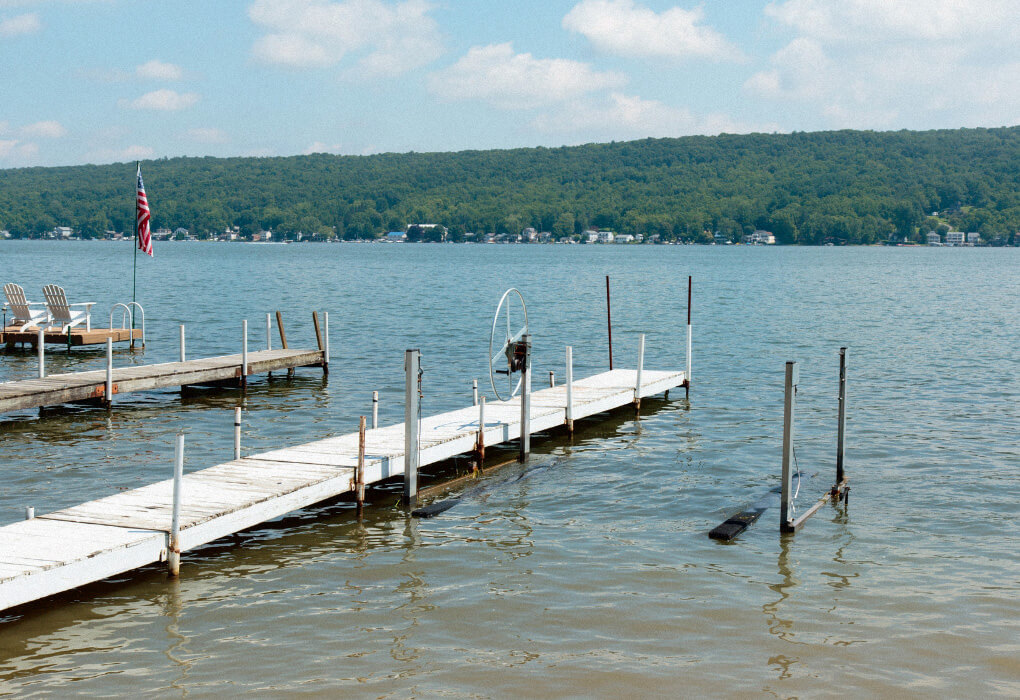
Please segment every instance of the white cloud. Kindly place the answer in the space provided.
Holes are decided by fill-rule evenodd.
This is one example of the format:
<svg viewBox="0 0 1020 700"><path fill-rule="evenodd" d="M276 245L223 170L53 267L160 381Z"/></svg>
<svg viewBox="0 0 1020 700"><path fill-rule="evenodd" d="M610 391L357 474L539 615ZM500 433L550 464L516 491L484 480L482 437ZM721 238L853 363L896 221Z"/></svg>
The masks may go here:
<svg viewBox="0 0 1020 700"><path fill-rule="evenodd" d="M137 67L135 72L138 77L150 80L175 81L181 80L183 76L183 70L177 65L153 59Z"/></svg>
<svg viewBox="0 0 1020 700"><path fill-rule="evenodd" d="M145 94L132 101L122 100L120 105L135 109L161 111L177 111L191 107L199 101L199 95L195 93L181 93L168 89L160 89Z"/></svg>
<svg viewBox="0 0 1020 700"><path fill-rule="evenodd" d="M37 14L33 13L28 13L5 19L0 21L0 37L12 37L34 33L40 30L42 25Z"/></svg>
<svg viewBox="0 0 1020 700"><path fill-rule="evenodd" d="M61 138L67 134L67 130L60 122L53 120L47 120L34 123L26 126L21 129L22 134L33 137L50 138Z"/></svg>
<svg viewBox="0 0 1020 700"><path fill-rule="evenodd" d="M575 141L608 140L621 140L652 137L673 137L696 134L712 135L722 133L747 133L753 131L777 131L776 125L761 125L755 126L739 123L722 114L697 115L685 108L675 108L661 102L615 92L604 98L591 98L578 103L563 105L554 110L537 116L532 122L533 127L547 133L572 134Z"/></svg>
<svg viewBox="0 0 1020 700"><path fill-rule="evenodd" d="M38 147L35 143L22 141L15 139L9 139L7 140L0 140L0 161L11 163L24 163L34 157L38 152Z"/></svg>
<svg viewBox="0 0 1020 700"><path fill-rule="evenodd" d="M1020 123L1020 23L1015 21L1016 4L1008 0L916 0L890 3L877 0L845 0L837 4L815 0L789 0L768 5L764 13L794 31L794 39L770 57L768 67L752 75L744 84L745 91L758 97L808 106L834 127L873 128L998 125Z"/></svg>
<svg viewBox="0 0 1020 700"><path fill-rule="evenodd" d="M385 2L381 0L256 0L248 8L249 18L270 32L256 40L252 49L254 57L262 62L296 68L318 68L338 65L350 55L359 56L351 75L362 77L398 75L433 61L443 52L438 24L428 14L433 6L423 0L405 0L401 2Z"/></svg>
<svg viewBox="0 0 1020 700"><path fill-rule="evenodd" d="M225 143L229 141L229 136L222 130L215 128L204 128L200 127L191 129L186 132L186 137L197 142L212 144Z"/></svg>
<svg viewBox="0 0 1020 700"><path fill-rule="evenodd" d="M451 66L429 76L429 89L432 93L448 99L462 100L475 99L485 100L499 107L525 109L540 105L575 99L591 92L621 86L626 83L626 77L619 73L595 71L589 64L565 59L537 59L529 53L515 54L510 43L470 48L468 53Z"/></svg>
<svg viewBox="0 0 1020 700"><path fill-rule="evenodd" d="M320 141L316 141L309 145L303 152L304 155L308 155L316 153L325 153L336 154L341 152L341 144L335 144L329 145Z"/></svg>
<svg viewBox="0 0 1020 700"><path fill-rule="evenodd" d="M601 51L622 56L645 58L684 58L693 57L720 60L742 60L742 53L718 32L702 23L704 12L700 6L690 10L674 7L658 13L631 0L582 0L564 17L562 24L565 29L585 36Z"/></svg>

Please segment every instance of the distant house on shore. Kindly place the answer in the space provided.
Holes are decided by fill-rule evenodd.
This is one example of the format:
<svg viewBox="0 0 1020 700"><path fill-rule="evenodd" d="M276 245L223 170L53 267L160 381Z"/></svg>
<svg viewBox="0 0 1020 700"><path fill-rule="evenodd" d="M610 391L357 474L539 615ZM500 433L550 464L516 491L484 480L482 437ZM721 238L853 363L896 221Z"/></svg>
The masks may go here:
<svg viewBox="0 0 1020 700"><path fill-rule="evenodd" d="M772 232L764 230L756 230L752 233L744 236L744 243L751 245L773 245L776 243L774 234Z"/></svg>
<svg viewBox="0 0 1020 700"><path fill-rule="evenodd" d="M946 233L945 245L950 246L959 246L964 244L965 240L965 234L960 231L950 231Z"/></svg>
<svg viewBox="0 0 1020 700"><path fill-rule="evenodd" d="M927 234L927 244L933 246L942 245L941 236L935 231L929 231Z"/></svg>
<svg viewBox="0 0 1020 700"><path fill-rule="evenodd" d="M616 236L615 232L609 231L597 231L597 242L604 244L613 243Z"/></svg>
<svg viewBox="0 0 1020 700"><path fill-rule="evenodd" d="M966 235L967 240L967 244L972 246L981 243L981 235L977 232L968 232Z"/></svg>
<svg viewBox="0 0 1020 700"><path fill-rule="evenodd" d="M55 238L62 239L67 239L71 238L73 234L73 229L70 227L62 226L58 226L53 229L53 234Z"/></svg>
<svg viewBox="0 0 1020 700"><path fill-rule="evenodd" d="M402 242L406 241L406 233L402 231L391 231L386 234L385 239L388 242Z"/></svg>
<svg viewBox="0 0 1020 700"><path fill-rule="evenodd" d="M619 244L623 244L630 243L634 242L635 238L632 234L616 234L613 242Z"/></svg>

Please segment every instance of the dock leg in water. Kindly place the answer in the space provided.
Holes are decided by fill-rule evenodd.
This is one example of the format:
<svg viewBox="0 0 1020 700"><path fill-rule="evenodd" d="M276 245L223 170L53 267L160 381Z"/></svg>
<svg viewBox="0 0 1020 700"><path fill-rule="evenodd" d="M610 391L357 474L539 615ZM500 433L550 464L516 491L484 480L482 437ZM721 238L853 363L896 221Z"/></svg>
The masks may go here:
<svg viewBox="0 0 1020 700"><path fill-rule="evenodd" d="M421 375L420 350L413 349L405 352L405 412L404 481L403 498L405 505L416 506L418 498L418 464L419 460L418 441L418 434L420 415L420 387Z"/></svg>

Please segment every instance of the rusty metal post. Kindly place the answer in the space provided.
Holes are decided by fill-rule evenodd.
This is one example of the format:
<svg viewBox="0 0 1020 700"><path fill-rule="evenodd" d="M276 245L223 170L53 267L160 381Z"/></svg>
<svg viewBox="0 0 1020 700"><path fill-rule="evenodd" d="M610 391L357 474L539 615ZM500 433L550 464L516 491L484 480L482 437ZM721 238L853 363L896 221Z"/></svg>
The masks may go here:
<svg viewBox="0 0 1020 700"><path fill-rule="evenodd" d="M845 481L844 464L844 451L846 408L846 347L840 347L838 415L837 450L836 459L836 482L835 491L841 489Z"/></svg>
<svg viewBox="0 0 1020 700"><path fill-rule="evenodd" d="M282 314L278 309L275 313L278 329L281 341L281 345L283 349L288 349L288 345L283 322L282 318Z"/></svg>
<svg viewBox="0 0 1020 700"><path fill-rule="evenodd" d="M786 363L785 382L783 443L782 448L782 475L780 509L780 530L785 533L793 530L791 524L793 520L792 473L795 404L799 374L796 362L790 361Z"/></svg>
<svg viewBox="0 0 1020 700"><path fill-rule="evenodd" d="M356 480L356 489L357 509L360 516L364 505L365 489L365 462L366 440L366 417L361 415L359 427L359 439L358 456Z"/></svg>
<svg viewBox="0 0 1020 700"><path fill-rule="evenodd" d="M478 432L476 444L476 451L477 461L475 469L481 469L485 455L485 440L484 436L485 424L485 397L481 395L478 406L479 406Z"/></svg>
<svg viewBox="0 0 1020 700"><path fill-rule="evenodd" d="M526 462L530 453L530 433L531 379L531 340L529 334L525 334L521 339L525 349L525 354L521 380L521 395L520 445L519 462Z"/></svg>
<svg viewBox="0 0 1020 700"><path fill-rule="evenodd" d="M176 438L175 461L173 484L172 509L171 526L169 535L168 558L168 568L170 576L175 577L179 575L180 567L180 508L181 504L184 454L184 434L178 434Z"/></svg>

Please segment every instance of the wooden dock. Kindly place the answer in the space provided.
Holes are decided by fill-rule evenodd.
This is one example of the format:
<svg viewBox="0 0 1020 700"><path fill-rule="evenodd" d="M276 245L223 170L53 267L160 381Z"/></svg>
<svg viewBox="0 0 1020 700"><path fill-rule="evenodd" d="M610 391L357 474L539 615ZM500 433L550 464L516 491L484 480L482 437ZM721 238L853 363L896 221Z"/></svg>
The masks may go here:
<svg viewBox="0 0 1020 700"><path fill-rule="evenodd" d="M0 528L0 611L168 559L173 503L171 479L16 523ZM182 552L291 512L354 490L359 448L359 432L250 456L187 474L182 478L178 549ZM570 410L574 420L635 403L637 399L686 385L685 372L616 369L572 383L572 409L567 408L567 387L562 385L533 392L530 396L530 434L566 425ZM474 450L481 429L485 445L493 446L521 437L521 406L519 398L484 404L485 426L479 426L479 407L473 406L421 419L418 443L420 467ZM366 431L364 482L369 484L403 474L405 428L403 423ZM216 358L236 370L240 357ZM257 353L251 353L252 367L260 367Z"/></svg>
<svg viewBox="0 0 1020 700"><path fill-rule="evenodd" d="M118 328L92 328L87 330L83 328L73 328L63 332L56 328L44 329L44 343L70 346L97 345L105 343L108 338L115 343L143 339L143 333L141 329ZM0 344L5 345L8 350L19 344L25 346L36 347L38 342L38 328L32 327L23 331L13 326L9 326L0 331Z"/></svg>
<svg viewBox="0 0 1020 700"><path fill-rule="evenodd" d="M240 382L242 377L279 370L310 366L325 367L325 350L278 349L249 352L247 356L247 374L242 374L243 355L238 354L174 362L113 368L110 379L111 391L107 395L107 370L101 370L49 375L44 378L0 383L0 413L72 402L94 400L109 401L113 395L163 388L203 384L235 380Z"/></svg>

